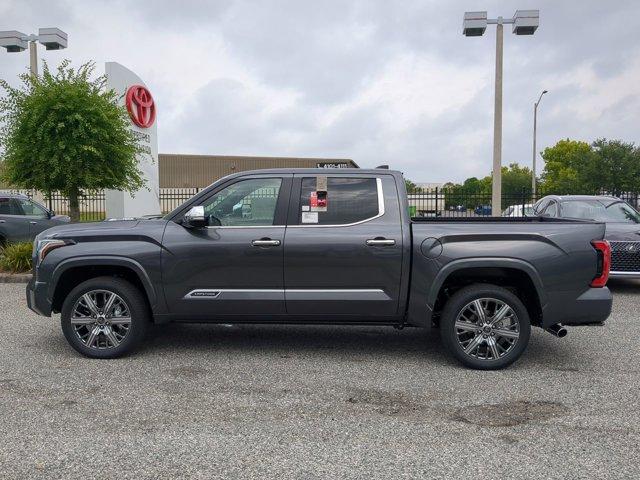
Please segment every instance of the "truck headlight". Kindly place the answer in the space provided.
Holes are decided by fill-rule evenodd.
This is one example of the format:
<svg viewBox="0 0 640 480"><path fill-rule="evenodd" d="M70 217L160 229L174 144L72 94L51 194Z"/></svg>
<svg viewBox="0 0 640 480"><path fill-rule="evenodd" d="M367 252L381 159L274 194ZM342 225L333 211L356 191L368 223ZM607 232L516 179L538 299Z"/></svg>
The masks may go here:
<svg viewBox="0 0 640 480"><path fill-rule="evenodd" d="M61 247L71 244L72 242L68 240L54 239L39 239L34 244L34 255L36 259L36 265L39 265L46 256L49 253L55 249Z"/></svg>

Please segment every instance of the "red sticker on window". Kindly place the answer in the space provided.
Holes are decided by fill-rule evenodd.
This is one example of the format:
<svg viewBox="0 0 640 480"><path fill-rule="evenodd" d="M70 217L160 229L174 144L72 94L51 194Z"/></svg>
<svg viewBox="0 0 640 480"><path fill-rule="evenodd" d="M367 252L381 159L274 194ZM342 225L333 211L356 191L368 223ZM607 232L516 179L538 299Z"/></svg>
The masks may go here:
<svg viewBox="0 0 640 480"><path fill-rule="evenodd" d="M310 195L310 206L311 208L319 206L318 205L318 203L317 192L313 191Z"/></svg>

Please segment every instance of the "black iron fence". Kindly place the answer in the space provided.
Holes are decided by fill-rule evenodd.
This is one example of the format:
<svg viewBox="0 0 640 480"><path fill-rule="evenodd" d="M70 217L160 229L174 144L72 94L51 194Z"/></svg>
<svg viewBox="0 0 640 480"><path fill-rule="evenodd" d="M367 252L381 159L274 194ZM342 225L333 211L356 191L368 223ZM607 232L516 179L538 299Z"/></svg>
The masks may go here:
<svg viewBox="0 0 640 480"><path fill-rule="evenodd" d="M444 188L422 189L408 192L409 207L411 216L421 217L438 216L491 216L493 211L491 191L480 191L453 187L454 188ZM499 213L506 216L523 216L531 215L533 205L543 197L559 193L548 191L537 191L534 195L530 189L521 189L523 190L503 193ZM628 203L636 209L640 207L639 192L619 192L611 193L605 190L585 194L610 195L620 198Z"/></svg>
<svg viewBox="0 0 640 480"><path fill-rule="evenodd" d="M409 207L411 216L421 217L438 216L488 216L492 214L492 198L491 191L479 191L453 187L447 188L422 189L408 192ZM531 215L531 208L540 198L557 192L539 191L534 195L530 190L524 189L520 191L503 193L500 207L500 214L510 216ZM100 221L106 218L105 192L101 191L87 193L80 198L81 221ZM202 190L194 187L192 188L161 188L159 194L160 205L163 213L168 213ZM46 206L57 214L69 215L68 198L59 192L44 193L31 190L10 190L14 192L24 194ZM590 194L615 196L625 201L635 208L640 210L640 192L612 192L601 190Z"/></svg>
<svg viewBox="0 0 640 480"><path fill-rule="evenodd" d="M195 188L160 188L159 197L162 213L166 213L170 212L199 192L202 189L193 187Z"/></svg>

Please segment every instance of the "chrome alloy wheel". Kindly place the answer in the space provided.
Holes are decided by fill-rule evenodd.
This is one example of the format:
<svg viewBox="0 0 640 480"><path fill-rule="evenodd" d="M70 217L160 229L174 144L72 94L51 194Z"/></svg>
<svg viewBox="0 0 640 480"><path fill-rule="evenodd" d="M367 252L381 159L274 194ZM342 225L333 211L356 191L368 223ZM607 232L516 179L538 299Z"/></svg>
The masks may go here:
<svg viewBox="0 0 640 480"><path fill-rule="evenodd" d="M83 344L87 347L97 349L107 349L114 348L120 345L128 333L131 325L131 316L130 309L122 298L113 292L106 290L92 290L82 295L75 303L73 307L70 321L75 333Z"/></svg>
<svg viewBox="0 0 640 480"><path fill-rule="evenodd" d="M512 350L518 341L520 332L519 321L513 309L503 301L493 298L481 298L472 301L463 307L456 318L455 325L456 338L465 354L483 360L496 360L505 356Z"/></svg>

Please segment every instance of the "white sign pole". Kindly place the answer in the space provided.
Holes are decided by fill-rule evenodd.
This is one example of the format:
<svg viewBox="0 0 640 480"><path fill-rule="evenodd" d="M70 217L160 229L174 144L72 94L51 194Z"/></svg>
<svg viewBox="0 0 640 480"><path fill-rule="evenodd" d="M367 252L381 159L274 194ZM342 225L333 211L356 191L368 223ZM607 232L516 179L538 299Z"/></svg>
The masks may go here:
<svg viewBox="0 0 640 480"><path fill-rule="evenodd" d="M127 192L109 190L105 191L106 218L119 218L140 217L144 215L155 215L161 213L159 198L159 183L157 125L155 118L150 122L148 107L144 118L144 110L136 110L137 105L144 105L136 96L133 103L134 108L133 115L139 114L143 124L150 123L147 127L138 126L131 119L130 127L145 152L137 156L138 164L146 183L146 188L139 190L132 195ZM115 90L118 95L120 104L126 108L127 90L137 85L147 88L145 84L134 72L115 62L108 62L104 65L107 79L107 88Z"/></svg>

